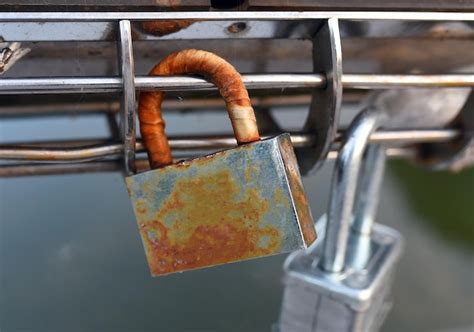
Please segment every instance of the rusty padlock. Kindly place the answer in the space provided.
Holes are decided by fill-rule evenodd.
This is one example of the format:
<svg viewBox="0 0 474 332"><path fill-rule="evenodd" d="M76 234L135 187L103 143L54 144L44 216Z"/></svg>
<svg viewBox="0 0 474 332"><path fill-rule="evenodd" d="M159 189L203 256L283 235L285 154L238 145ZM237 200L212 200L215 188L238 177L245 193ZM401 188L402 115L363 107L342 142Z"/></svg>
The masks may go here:
<svg viewBox="0 0 474 332"><path fill-rule="evenodd" d="M255 118L248 94L239 74L232 65L214 54L198 50L185 50L169 55L151 70L150 75L198 74L205 77L215 84L224 98L239 147L190 160L173 164L160 110L164 92L143 92L140 97L139 115L141 132L152 170L128 177L126 181L141 234L152 275L156 276L292 251L309 246L316 238L313 221L305 194L289 134L282 134L273 138L260 140Z"/></svg>

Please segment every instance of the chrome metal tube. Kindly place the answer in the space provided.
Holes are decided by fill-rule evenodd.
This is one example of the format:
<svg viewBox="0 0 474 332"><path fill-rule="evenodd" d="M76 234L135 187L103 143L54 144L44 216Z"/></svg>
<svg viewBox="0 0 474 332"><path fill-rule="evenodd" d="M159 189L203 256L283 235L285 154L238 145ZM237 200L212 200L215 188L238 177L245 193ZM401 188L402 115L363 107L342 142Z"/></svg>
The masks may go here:
<svg viewBox="0 0 474 332"><path fill-rule="evenodd" d="M377 131L373 133L370 137L370 143L378 143L382 144L393 143L401 143L408 144L412 143L429 142L441 142L451 140L460 137L461 134L459 130L451 129L423 129L421 130L389 130Z"/></svg>
<svg viewBox="0 0 474 332"><path fill-rule="evenodd" d="M42 161L55 162L86 161L104 158L103 157L121 155L123 152L123 144L107 144L85 147L51 148L16 146L4 146L0 147L0 159L9 160L19 160Z"/></svg>
<svg viewBox="0 0 474 332"><path fill-rule="evenodd" d="M120 110L120 103L113 101L87 101L85 102L63 102L47 104L7 105L0 105L0 117L48 116L50 115L81 114L116 113ZM225 101L221 98L187 98L182 100L172 99L167 99L163 101L163 112L187 110L186 112L193 110L200 112L219 109L225 111ZM298 94L296 95L272 96L261 96L251 97L251 102L254 108L266 108L271 107L276 110L293 106L307 106L311 101L311 95ZM361 98L353 95L349 103Z"/></svg>
<svg viewBox="0 0 474 332"><path fill-rule="evenodd" d="M217 21L228 20L267 20L271 21L278 20L316 20L334 18L345 20L398 20L407 21L411 20L420 21L474 21L474 15L471 13L453 12L424 12L418 11L414 12L404 11L241 11L213 12L196 11L192 12L19 12L4 12L0 13L0 21L11 22L46 22L50 21L71 22L77 22L81 21L92 22L102 22L122 20L177 20L181 19L190 20L213 20Z"/></svg>
<svg viewBox="0 0 474 332"><path fill-rule="evenodd" d="M121 91L122 87L122 79L118 77L76 77L74 78L8 78L0 80L0 94L61 93L93 93L116 92ZM248 89L270 89L293 88L312 88L325 86L325 79L323 75L319 74L256 74L254 75L243 75L242 79ZM159 89L163 91L191 91L214 90L217 89L213 84L201 78L185 76L155 77L139 76L135 78L135 85L138 90L148 90Z"/></svg>
<svg viewBox="0 0 474 332"><path fill-rule="evenodd" d="M377 144L372 144L367 147L361 171L360 171L354 207L351 229L349 233L348 246L345 262L348 267L359 270L365 269L373 252L373 248L371 248L371 233L378 204L380 195L380 190L384 174L386 157L385 148Z"/></svg>
<svg viewBox="0 0 474 332"><path fill-rule="evenodd" d="M430 75L399 75L389 74L385 75L379 74L345 74L342 78L344 88L369 89L389 89L415 87L423 88L456 87L470 87L474 86L474 74L460 74Z"/></svg>
<svg viewBox="0 0 474 332"><path fill-rule="evenodd" d="M106 172L120 172L123 168L123 164L121 159L115 159L113 160L107 160L95 161L84 163L57 163L53 164L49 163L25 163L0 165L0 177L38 176L39 175L72 174L79 173ZM409 158L413 156L413 150L409 148L386 148L387 158ZM149 169L149 167L147 159L141 158L137 158L135 163L136 167L139 171L144 171ZM327 160L335 160L338 154L338 150L331 150L327 156ZM192 155L187 156L179 156L178 160L186 159L196 157Z"/></svg>
<svg viewBox="0 0 474 332"><path fill-rule="evenodd" d="M118 77L56 77L48 78L43 77L39 78L5 78L0 81L0 94L17 94L100 93L117 92L122 90L122 79ZM444 75L386 75L364 74L344 74L342 78L343 88L370 89L402 88L413 87L474 87L474 74ZM327 82L322 74L250 74L242 76L244 83L248 89L272 89L295 88L323 88ZM135 80L135 87L139 90L151 90L158 89L164 91L196 91L215 90L216 88L213 84L201 78L183 76L159 77L137 76Z"/></svg>
<svg viewBox="0 0 474 332"><path fill-rule="evenodd" d="M118 155L123 154L123 145L117 142L103 141L101 142L97 140L87 140L75 142L36 142L12 143L5 145L0 145L0 159L9 160L23 160L50 161L54 162L63 161L67 162L74 161L85 161L103 158L107 156ZM383 131L373 133L370 137L370 143L394 143L437 142L447 141L459 137L460 132L455 130L409 130L407 131ZM170 137L170 147L174 150L183 150L187 151L198 150L212 150L235 147L237 145L234 136L195 136L193 137ZM308 146L313 144L314 136L306 134L295 133L291 135L292 143L296 148ZM136 152L144 152L143 144L138 140L135 146ZM341 132L336 139L340 140L343 134Z"/></svg>
<svg viewBox="0 0 474 332"><path fill-rule="evenodd" d="M371 134L376 128L381 117L386 115L373 110L369 110L362 113L354 120L347 134L346 139L339 153L333 174L327 223L323 250L320 265L325 271L332 272L338 272L342 271L344 267L349 235L350 223L357 186L357 180L363 155Z"/></svg>
<svg viewBox="0 0 474 332"><path fill-rule="evenodd" d="M361 171L360 182L357 189L357 195L355 204L354 216L351 228L358 234L369 235L371 231L380 197L380 190L384 174L386 158L385 148L383 146L376 144L367 146L363 167Z"/></svg>
<svg viewBox="0 0 474 332"><path fill-rule="evenodd" d="M130 21L126 20L122 20L119 24L119 64L123 83L122 92L121 115L121 119L120 123L122 139L124 144L123 153L125 168L125 174L130 175L135 173L135 153L136 135L135 131L136 123L136 114L135 110L136 106L135 75L135 69L132 44L132 30Z"/></svg>

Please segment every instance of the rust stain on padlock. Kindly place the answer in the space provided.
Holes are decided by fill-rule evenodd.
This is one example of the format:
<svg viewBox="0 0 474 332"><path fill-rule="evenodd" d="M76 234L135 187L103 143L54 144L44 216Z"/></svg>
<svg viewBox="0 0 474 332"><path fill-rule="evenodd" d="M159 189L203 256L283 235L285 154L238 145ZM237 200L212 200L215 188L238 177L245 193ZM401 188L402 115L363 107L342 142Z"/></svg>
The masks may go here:
<svg viewBox="0 0 474 332"><path fill-rule="evenodd" d="M248 189L237 201L235 198L239 192L239 186L229 171L221 171L209 177L198 177L190 181L177 181L171 195L156 215L156 219L150 222L140 224L140 229L147 253L149 264L153 274L157 275L176 271L193 269L203 266L210 266L257 256L267 255L278 250L281 240L280 230L271 226L263 226L254 221L263 220L263 216L269 209L269 203L262 198L257 189ZM180 219L173 220L178 208Z"/></svg>
<svg viewBox="0 0 474 332"><path fill-rule="evenodd" d="M150 268L153 275L161 275L286 252L305 247L315 241L316 235L300 178L296 161L288 135L282 135L276 138L258 142L147 172L126 178Z"/></svg>
<svg viewBox="0 0 474 332"><path fill-rule="evenodd" d="M288 179L292 194L295 198L294 201L298 215L301 229L304 239L306 243L311 243L316 240L316 234L314 230L314 222L311 215L309 207L309 203L306 196L297 164L292 157L294 155L293 148L289 140L282 140L280 147L281 147L281 151L285 165L286 172L289 174Z"/></svg>

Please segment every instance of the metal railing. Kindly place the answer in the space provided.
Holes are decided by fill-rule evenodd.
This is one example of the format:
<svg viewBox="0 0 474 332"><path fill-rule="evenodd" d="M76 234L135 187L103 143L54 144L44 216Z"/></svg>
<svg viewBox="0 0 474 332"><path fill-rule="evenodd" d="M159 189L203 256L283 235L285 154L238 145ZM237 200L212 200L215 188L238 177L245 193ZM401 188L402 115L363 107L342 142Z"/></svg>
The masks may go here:
<svg viewBox="0 0 474 332"><path fill-rule="evenodd" d="M16 164L7 163L0 165L0 176L11 176L125 169L125 174L132 174L137 169L143 169L146 162L142 159L135 160L135 154L143 152L143 146L136 138L135 126L136 90L189 91L203 91L216 89L212 83L200 78L183 76L169 77L155 77L135 76L133 49L133 41L149 39L141 33L136 33L132 39L133 24L145 20L196 20L197 24L208 24L205 22L223 22L228 25L240 20L249 24L272 24L280 22L298 22L304 25L313 22L321 24L331 21L337 27L338 21L371 20L439 21L474 21L474 13L410 12L159 12L96 12L90 13L46 12L14 13L2 12L0 16L0 27L21 41L82 41L115 40L118 45L118 64L120 76L94 77L15 77L0 79L0 95L49 94L91 94L121 92L121 102L92 103L80 112L120 113L121 143L116 139L100 140L86 140L71 146L71 142L38 142L6 144L0 146L0 160L17 161L22 163ZM331 73L245 74L242 79L249 90L264 90L293 88L311 91L327 91L333 97L332 126L337 128L339 110L342 100L342 93L336 93L337 89L368 89L474 87L474 74L413 74L407 75L342 73L340 53L333 56ZM392 145L386 152L391 157L411 157L414 150L402 146L422 142L443 142L455 139L462 133L453 129L378 131L371 136L370 141ZM174 137L169 140L173 150L193 151L214 150L236 146L235 140L231 136L202 137ZM22 105L0 105L0 117L26 116L64 112L65 107L52 104L35 107ZM212 32L220 38L313 38L309 35L295 33L284 35L274 29L269 32L264 29L249 35L219 35L221 30ZM315 135L306 131L292 134L292 140L296 149L315 145ZM342 135L341 131L332 138L333 144L321 154L321 158L332 159L337 155L337 143ZM40 29L49 28L58 33L36 37L24 32L32 28L31 24ZM198 101L193 107L219 107L220 101L212 99ZM288 105L299 105L312 102L308 94L289 100ZM80 23L91 24L90 31L72 33L70 28ZM340 45L339 29L330 30L331 45ZM277 102L271 102L271 97L253 99L265 106L282 106ZM186 39L186 35L179 33L175 37L166 35L165 39ZM116 32L115 38L106 32ZM313 108L310 112L323 112ZM49 162L42 165L36 162ZM180 108L183 104L174 106Z"/></svg>

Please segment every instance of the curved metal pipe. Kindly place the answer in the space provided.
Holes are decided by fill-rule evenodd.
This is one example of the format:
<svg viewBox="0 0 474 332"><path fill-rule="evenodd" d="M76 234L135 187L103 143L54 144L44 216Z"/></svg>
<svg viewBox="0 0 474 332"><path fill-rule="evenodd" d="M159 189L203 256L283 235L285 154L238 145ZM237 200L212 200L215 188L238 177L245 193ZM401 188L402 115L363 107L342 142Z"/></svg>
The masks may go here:
<svg viewBox="0 0 474 332"><path fill-rule="evenodd" d="M320 264L323 269L329 272L339 272L343 270L348 242L349 235L350 221L352 214L357 186L357 181L364 153L371 134L374 132L380 122L385 118L385 114L372 109L368 109L357 116L350 127L338 156L333 174L326 232L322 257Z"/></svg>

